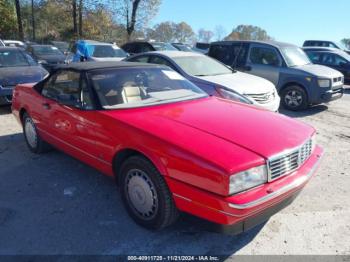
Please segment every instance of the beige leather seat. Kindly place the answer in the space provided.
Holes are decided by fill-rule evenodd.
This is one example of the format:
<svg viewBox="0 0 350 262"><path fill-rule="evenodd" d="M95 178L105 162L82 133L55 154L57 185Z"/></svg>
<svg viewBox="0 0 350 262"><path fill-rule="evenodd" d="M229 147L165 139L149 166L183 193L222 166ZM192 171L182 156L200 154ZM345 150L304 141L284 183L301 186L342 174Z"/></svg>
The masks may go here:
<svg viewBox="0 0 350 262"><path fill-rule="evenodd" d="M122 94L123 102L126 103L130 103L137 102L142 100L141 93L141 92L140 88L136 86L131 86L132 85L128 86L124 86L122 90Z"/></svg>

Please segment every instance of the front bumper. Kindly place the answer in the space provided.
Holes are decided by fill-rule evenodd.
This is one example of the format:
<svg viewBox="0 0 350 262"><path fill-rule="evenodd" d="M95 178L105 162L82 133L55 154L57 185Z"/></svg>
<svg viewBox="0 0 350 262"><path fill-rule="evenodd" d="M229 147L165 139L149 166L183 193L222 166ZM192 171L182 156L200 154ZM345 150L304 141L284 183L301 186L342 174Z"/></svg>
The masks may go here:
<svg viewBox="0 0 350 262"><path fill-rule="evenodd" d="M277 92L276 91L276 96L273 101L272 101L268 103L259 103L255 101L254 100L254 105L255 105L262 108L266 109L273 112L278 112L278 110L280 106L280 98L277 94Z"/></svg>
<svg viewBox="0 0 350 262"><path fill-rule="evenodd" d="M323 154L323 149L317 146L311 156L300 168L289 175L244 192L231 196L223 197L197 188L170 178L166 177L167 182L170 189L173 194L176 205L181 210L215 223L221 225L233 227L228 230L234 233L239 233L267 220L272 215L293 201L293 200L309 180L315 172Z"/></svg>
<svg viewBox="0 0 350 262"><path fill-rule="evenodd" d="M12 100L13 87L4 87L0 86L0 105L2 105L11 104Z"/></svg>

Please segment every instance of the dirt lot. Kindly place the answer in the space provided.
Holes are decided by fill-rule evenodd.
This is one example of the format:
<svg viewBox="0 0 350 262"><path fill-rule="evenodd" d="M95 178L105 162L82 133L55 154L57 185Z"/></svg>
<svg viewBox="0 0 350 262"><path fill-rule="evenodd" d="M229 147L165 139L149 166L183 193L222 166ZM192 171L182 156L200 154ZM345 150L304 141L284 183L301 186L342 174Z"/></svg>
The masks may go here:
<svg viewBox="0 0 350 262"><path fill-rule="evenodd" d="M328 105L321 105L300 113L282 112L314 126L318 132L318 141L325 149L326 153L317 173L293 204L271 218L267 223L239 236L230 236L207 232L198 223L194 223L188 216L184 216L179 223L173 227L160 232L150 232L136 225L128 216L124 209L113 181L93 169L58 151L54 151L44 155L34 155L27 150L20 127L11 114L8 107L0 107L0 254L179 254L212 254L228 256L236 254L350 254L350 94L349 89L343 98Z"/></svg>

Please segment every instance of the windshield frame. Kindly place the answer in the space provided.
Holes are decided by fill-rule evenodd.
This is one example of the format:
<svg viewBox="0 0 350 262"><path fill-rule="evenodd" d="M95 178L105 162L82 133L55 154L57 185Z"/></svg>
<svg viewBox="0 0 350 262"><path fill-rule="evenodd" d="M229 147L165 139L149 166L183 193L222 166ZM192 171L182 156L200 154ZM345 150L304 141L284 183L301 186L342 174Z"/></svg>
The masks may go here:
<svg viewBox="0 0 350 262"><path fill-rule="evenodd" d="M286 46L288 47L283 47L279 48L279 50L282 56L287 67L293 67L302 66L306 65L313 64L311 60L309 58L307 54L301 48L292 46ZM292 62L292 58L287 54L289 53L285 52L289 50L295 50L300 51L302 55L306 58L305 63L290 63L291 60Z"/></svg>
<svg viewBox="0 0 350 262"><path fill-rule="evenodd" d="M162 105L176 103L184 102L193 100L197 100L210 97L209 95L200 88L195 85L185 78L184 78L179 74L175 71L170 68L159 66L161 67L139 66L135 67L125 67L101 69L96 69L85 72L89 83L90 88L94 94L95 99L98 105L98 110L118 110L133 109L149 107ZM131 70L129 69L146 70L158 69L161 71L169 71L177 74L181 77L183 81L185 81L190 84L194 87L201 92L197 93L193 92L194 95L187 98L185 96L177 98L169 99L162 101L155 101L151 103L147 103L143 104L141 103L137 104L131 103L121 103L114 106L103 106L97 91L95 85L93 78L94 75L101 75L106 74L109 72L125 70Z"/></svg>

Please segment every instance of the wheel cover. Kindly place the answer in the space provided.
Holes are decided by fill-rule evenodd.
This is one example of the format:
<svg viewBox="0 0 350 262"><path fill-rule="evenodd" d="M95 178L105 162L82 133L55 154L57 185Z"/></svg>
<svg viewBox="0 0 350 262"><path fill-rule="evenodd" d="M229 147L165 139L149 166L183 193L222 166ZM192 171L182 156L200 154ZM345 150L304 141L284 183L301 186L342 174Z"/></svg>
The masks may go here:
<svg viewBox="0 0 350 262"><path fill-rule="evenodd" d="M137 169L133 169L128 171L126 179L126 188L127 198L130 205L133 209L135 214L144 220L148 220L152 219L156 216L158 209L158 198L156 190L152 181L144 171Z"/></svg>
<svg viewBox="0 0 350 262"><path fill-rule="evenodd" d="M37 146L37 133L33 122L32 119L28 118L26 118L25 122L25 126L24 131L25 129L25 135L28 143L32 148L36 148Z"/></svg>
<svg viewBox="0 0 350 262"><path fill-rule="evenodd" d="M301 92L297 90L289 90L285 96L284 100L286 104L290 107L299 107L303 102L303 97Z"/></svg>

